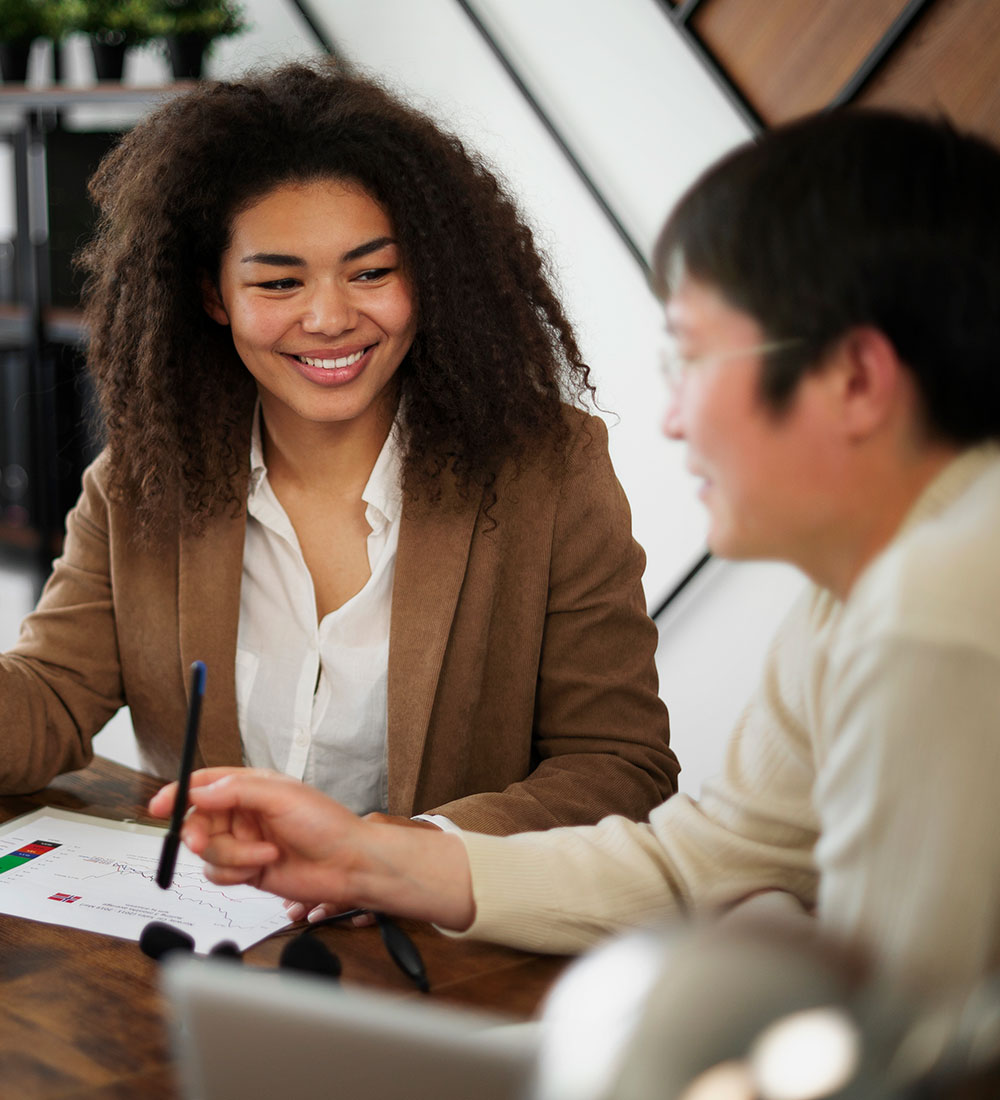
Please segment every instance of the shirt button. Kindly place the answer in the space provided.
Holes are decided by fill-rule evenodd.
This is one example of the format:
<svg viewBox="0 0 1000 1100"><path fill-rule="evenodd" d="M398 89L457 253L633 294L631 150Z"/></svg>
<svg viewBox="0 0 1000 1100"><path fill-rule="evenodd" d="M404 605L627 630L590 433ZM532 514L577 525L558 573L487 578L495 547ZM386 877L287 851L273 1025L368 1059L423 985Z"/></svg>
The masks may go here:
<svg viewBox="0 0 1000 1100"><path fill-rule="evenodd" d="M306 732L300 730L296 732L295 741L296 746L301 747L305 746L308 740Z"/></svg>

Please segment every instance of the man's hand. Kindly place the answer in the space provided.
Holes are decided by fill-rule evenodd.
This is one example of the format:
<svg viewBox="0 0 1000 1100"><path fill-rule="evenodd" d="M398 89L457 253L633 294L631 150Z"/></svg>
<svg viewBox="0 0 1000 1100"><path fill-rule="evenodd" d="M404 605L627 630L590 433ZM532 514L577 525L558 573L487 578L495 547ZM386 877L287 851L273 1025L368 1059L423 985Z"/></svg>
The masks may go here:
<svg viewBox="0 0 1000 1100"><path fill-rule="evenodd" d="M181 833L186 846L206 861L206 877L218 884L248 883L313 909L320 903L340 909L360 907L428 920L459 931L469 926L474 915L469 866L461 840L432 827L428 830L364 820L321 793L284 775L256 769L210 768L192 774L189 798L192 804ZM155 795L148 806L152 815L166 818L172 811L177 784L170 784Z"/></svg>
<svg viewBox="0 0 1000 1100"><path fill-rule="evenodd" d="M310 908L303 903L286 898L285 907L290 921L308 920L312 924L336 916L344 908L329 902ZM432 822L378 812L371 812L363 816L363 821L381 824L391 824L405 827L429 829L439 831L439 827ZM349 918L349 924L353 927L366 927L372 925L375 921L374 915L369 911L364 911Z"/></svg>

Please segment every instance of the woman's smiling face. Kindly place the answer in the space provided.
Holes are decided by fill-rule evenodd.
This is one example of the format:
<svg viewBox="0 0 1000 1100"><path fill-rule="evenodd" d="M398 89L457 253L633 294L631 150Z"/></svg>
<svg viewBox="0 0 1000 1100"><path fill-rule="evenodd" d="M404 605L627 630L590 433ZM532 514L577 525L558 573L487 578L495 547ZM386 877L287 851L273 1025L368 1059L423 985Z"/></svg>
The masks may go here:
<svg viewBox="0 0 1000 1100"><path fill-rule="evenodd" d="M214 320L231 328L235 348L256 381L267 423L290 417L313 423L347 422L386 414L384 396L415 336L416 314L412 292L386 211L360 185L336 178L280 185L233 217L228 246L221 259L217 286L205 287L205 308Z"/></svg>

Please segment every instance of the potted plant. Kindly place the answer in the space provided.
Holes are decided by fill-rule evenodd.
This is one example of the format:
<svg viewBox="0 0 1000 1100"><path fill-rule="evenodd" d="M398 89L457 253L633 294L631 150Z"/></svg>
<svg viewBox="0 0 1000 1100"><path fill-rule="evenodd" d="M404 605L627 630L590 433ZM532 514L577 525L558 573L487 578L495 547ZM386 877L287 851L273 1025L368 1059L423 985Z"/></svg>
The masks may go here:
<svg viewBox="0 0 1000 1100"><path fill-rule="evenodd" d="M96 73L99 80L121 79L126 50L147 40L151 35L147 26L147 11L149 4L144 0L52 0L47 6L51 11L52 21L60 34L79 32L89 36L93 54Z"/></svg>
<svg viewBox="0 0 1000 1100"><path fill-rule="evenodd" d="M5 82L24 82L27 77L28 60L32 42L39 37L48 37L52 32L50 6L42 0L0 0L0 74Z"/></svg>
<svg viewBox="0 0 1000 1100"><path fill-rule="evenodd" d="M164 40L173 75L177 79L196 79L201 76L203 60L215 39L240 33L248 26L241 7L230 0L150 0L146 23L149 33Z"/></svg>

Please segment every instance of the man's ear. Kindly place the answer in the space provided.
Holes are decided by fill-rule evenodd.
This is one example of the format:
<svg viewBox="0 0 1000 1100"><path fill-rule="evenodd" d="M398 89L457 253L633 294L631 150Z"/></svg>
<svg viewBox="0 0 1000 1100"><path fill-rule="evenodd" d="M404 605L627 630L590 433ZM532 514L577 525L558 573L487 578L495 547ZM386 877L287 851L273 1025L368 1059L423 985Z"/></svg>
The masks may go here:
<svg viewBox="0 0 1000 1100"><path fill-rule="evenodd" d="M203 306L208 315L215 321L221 325L229 326L230 322L228 314L225 308L215 282L207 273L203 273L201 279L201 289Z"/></svg>
<svg viewBox="0 0 1000 1100"><path fill-rule="evenodd" d="M830 362L830 380L843 428L847 437L856 441L866 438L876 431L897 413L904 386L906 369L900 360L893 344L879 329L871 326L858 326L848 331L841 340Z"/></svg>

